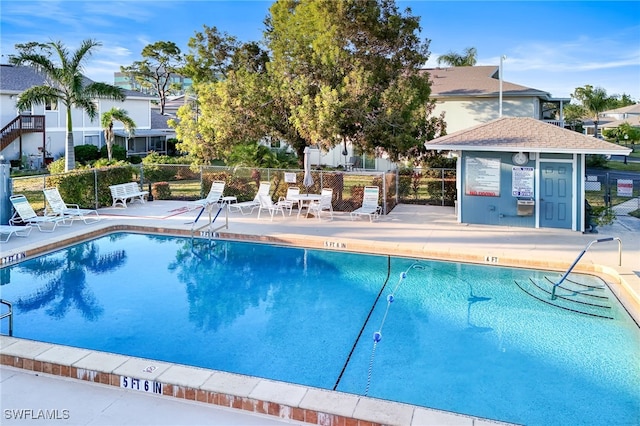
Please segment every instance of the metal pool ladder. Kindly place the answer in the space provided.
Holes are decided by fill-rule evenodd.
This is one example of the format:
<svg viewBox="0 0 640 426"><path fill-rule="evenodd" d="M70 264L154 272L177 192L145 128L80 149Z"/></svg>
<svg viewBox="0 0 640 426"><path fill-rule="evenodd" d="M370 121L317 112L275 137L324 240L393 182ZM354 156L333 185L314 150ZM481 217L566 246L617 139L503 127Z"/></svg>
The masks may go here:
<svg viewBox="0 0 640 426"><path fill-rule="evenodd" d="M210 205L206 205L208 206L203 206L200 212L192 224L191 231L191 237L193 238L196 231L200 231L202 236L206 236L210 238L214 237L218 230L223 229L223 228L228 229L228 208L225 209L223 204L219 209L215 216L212 218ZM224 208L225 212L225 223L222 225L212 230L212 226ZM199 228L195 228L198 221L201 216L206 210L208 212L209 220L208 224L204 225ZM206 231L201 231L205 228L210 228Z"/></svg>
<svg viewBox="0 0 640 426"><path fill-rule="evenodd" d="M9 319L9 336L13 336L13 314L12 305L9 301L2 299L0 299L0 303L7 306L9 310L5 313L1 315L0 316L0 320L1 320L8 317Z"/></svg>
<svg viewBox="0 0 640 426"><path fill-rule="evenodd" d="M559 285L563 283L573 269L583 256L593 244L598 243L611 241L616 240L618 241L618 253L619 261L618 266L621 266L622 259L621 256L622 248L622 244L620 238L616 237L609 237L607 238L597 239L590 242L583 250L578 256L573 263L557 283L554 284L551 295L551 299L554 300L556 299L556 289Z"/></svg>

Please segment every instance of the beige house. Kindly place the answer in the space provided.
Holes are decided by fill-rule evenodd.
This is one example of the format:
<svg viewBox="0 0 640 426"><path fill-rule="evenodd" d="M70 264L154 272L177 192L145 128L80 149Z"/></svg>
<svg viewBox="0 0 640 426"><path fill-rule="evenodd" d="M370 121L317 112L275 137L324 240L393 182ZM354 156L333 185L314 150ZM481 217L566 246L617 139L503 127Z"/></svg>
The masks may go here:
<svg viewBox="0 0 640 426"><path fill-rule="evenodd" d="M429 74L431 82L431 97L437 101L434 116L444 112L447 125L447 133L451 133L496 119L500 117L500 86L502 86L502 117L527 117L564 127L564 120L562 114L563 105L570 102L571 98L554 98L547 92L504 81L500 82L498 66L469 66L465 67L435 68L423 70Z"/></svg>

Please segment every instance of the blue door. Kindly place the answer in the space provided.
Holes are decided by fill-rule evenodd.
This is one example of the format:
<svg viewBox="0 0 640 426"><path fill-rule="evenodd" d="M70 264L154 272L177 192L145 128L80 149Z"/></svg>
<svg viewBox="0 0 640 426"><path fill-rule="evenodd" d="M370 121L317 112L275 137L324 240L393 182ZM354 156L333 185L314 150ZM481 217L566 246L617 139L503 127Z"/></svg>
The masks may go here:
<svg viewBox="0 0 640 426"><path fill-rule="evenodd" d="M542 162L541 167L540 219L540 227L571 229L573 213L572 208L572 163L550 163Z"/></svg>

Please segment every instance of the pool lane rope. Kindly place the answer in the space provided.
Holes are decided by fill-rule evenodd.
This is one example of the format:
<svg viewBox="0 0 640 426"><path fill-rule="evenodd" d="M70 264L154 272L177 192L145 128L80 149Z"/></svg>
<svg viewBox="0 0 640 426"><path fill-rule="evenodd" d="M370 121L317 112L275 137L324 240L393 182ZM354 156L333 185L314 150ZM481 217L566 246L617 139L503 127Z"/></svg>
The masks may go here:
<svg viewBox="0 0 640 426"><path fill-rule="evenodd" d="M403 281L407 278L407 272L413 268L420 269L424 269L424 267L414 262L407 270L400 273L398 281L392 291L387 297L387 304L385 312L379 328L373 334L373 346L367 376L367 382L364 394L364 396L367 396L369 391L371 381L375 352L378 344L382 338L382 329L386 320L391 305L395 299L395 294Z"/></svg>

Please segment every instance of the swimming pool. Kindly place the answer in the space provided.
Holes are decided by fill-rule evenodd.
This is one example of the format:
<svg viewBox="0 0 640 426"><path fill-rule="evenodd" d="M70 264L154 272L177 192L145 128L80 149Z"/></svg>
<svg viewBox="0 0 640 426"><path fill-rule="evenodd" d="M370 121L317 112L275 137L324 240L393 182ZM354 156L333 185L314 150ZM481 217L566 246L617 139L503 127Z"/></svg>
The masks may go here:
<svg viewBox="0 0 640 426"><path fill-rule="evenodd" d="M640 342L639 328L610 294L597 277L571 276L583 288L572 293L584 293L596 302L579 308L583 315L536 299L536 286L561 275L535 271L367 255L223 241L193 240L187 238L118 233L106 236L2 269L2 298L15 302L14 336L24 338L203 367L353 393L483 417L524 424L635 424L638 418L640 378L638 349ZM377 331L382 337L376 344L373 336Z"/></svg>

